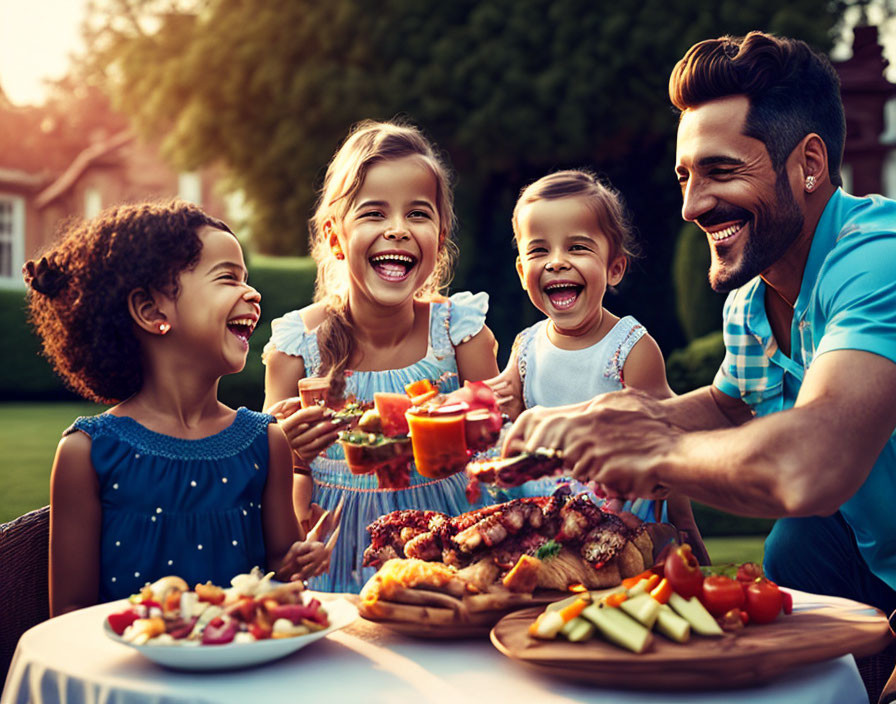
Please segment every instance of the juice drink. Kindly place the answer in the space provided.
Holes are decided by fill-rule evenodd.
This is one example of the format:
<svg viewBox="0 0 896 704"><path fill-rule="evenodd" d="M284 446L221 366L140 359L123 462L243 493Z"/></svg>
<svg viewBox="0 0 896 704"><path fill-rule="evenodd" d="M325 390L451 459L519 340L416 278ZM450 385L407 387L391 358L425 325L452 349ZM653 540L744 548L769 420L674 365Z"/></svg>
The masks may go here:
<svg viewBox="0 0 896 704"><path fill-rule="evenodd" d="M328 394L329 384L328 379L321 377L306 377L299 380L298 387L302 407L305 408L317 405L321 402L326 403Z"/></svg>
<svg viewBox="0 0 896 704"><path fill-rule="evenodd" d="M417 472L429 478L442 478L463 470L470 457L466 442L464 412L448 413L408 411L406 415L408 422Z"/></svg>

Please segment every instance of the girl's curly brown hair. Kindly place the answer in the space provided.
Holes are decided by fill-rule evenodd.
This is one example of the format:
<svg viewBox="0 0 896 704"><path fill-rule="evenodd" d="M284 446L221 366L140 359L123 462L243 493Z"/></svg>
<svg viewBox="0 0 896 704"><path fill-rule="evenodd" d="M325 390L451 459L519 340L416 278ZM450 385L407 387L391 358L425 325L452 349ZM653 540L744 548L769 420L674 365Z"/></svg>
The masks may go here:
<svg viewBox="0 0 896 704"><path fill-rule="evenodd" d="M143 378L139 345L128 306L128 295L137 288L160 292L171 297L177 297L179 275L197 264L203 246L197 232L203 225L231 232L224 223L208 215L195 205L176 200L171 202L120 206L108 209L89 221L62 223L60 239L38 260L26 262L23 272L30 289L28 296L29 319L42 341L43 353L66 383L76 392L95 403L115 403L127 398L142 388Z"/></svg>

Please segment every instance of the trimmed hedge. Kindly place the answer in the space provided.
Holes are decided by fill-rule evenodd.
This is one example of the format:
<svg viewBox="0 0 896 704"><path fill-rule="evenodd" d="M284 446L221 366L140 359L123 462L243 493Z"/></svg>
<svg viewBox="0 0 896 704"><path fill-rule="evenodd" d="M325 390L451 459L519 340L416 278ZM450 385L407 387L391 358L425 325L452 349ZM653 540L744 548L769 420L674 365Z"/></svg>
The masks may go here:
<svg viewBox="0 0 896 704"><path fill-rule="evenodd" d="M250 281L262 295L262 317L250 343L250 352L245 369L241 373L224 377L221 382L219 396L224 403L258 409L262 408L264 393L264 368L261 361L261 351L270 337L270 321L289 311L306 305L312 300L316 265L309 258L274 258L255 256L249 260ZM26 322L24 291L0 291L0 355L0 401L72 400L78 397L66 389L53 372L49 363L40 353L40 343Z"/></svg>
<svg viewBox="0 0 896 704"><path fill-rule="evenodd" d="M716 331L692 341L687 347L673 351L669 356L666 363L667 378L671 388L677 393L681 394L711 384L716 373L724 359L725 351L722 331Z"/></svg>
<svg viewBox="0 0 896 704"><path fill-rule="evenodd" d="M48 362L41 354L39 341L26 321L24 290L1 290L0 295L0 328L3 332L0 338L0 400L7 401L27 400L32 401L63 400L70 401L78 397L65 389Z"/></svg>

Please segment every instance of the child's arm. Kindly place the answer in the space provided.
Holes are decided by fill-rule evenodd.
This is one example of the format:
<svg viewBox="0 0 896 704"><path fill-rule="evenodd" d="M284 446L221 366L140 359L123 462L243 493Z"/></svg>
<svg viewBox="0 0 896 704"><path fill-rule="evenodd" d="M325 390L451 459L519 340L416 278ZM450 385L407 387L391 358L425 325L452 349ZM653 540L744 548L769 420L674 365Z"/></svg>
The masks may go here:
<svg viewBox="0 0 896 704"><path fill-rule="evenodd" d="M265 410L277 418L294 452L293 461L297 471L293 484L294 509L301 522L309 517L312 484L309 467L311 460L336 440L339 428L330 422L331 411L323 407L301 408L300 399L296 396L298 381L306 376L303 358L275 351L268 357L265 380Z"/></svg>
<svg viewBox="0 0 896 704"><path fill-rule="evenodd" d="M497 350L497 342L492 332L487 326L483 326L481 330L466 341L459 344L455 347L455 353L458 370L458 381L462 385L464 381L479 381L495 377L499 371L496 358Z"/></svg>
<svg viewBox="0 0 896 704"><path fill-rule="evenodd" d="M268 429L269 449L269 460L268 475L262 500L262 517L268 563L268 569L275 571L277 579L285 581L307 578L318 574L327 566L332 549L325 546L321 541L326 535L305 536L301 530L290 499L292 484L292 450L286 437L279 425L271 424Z"/></svg>
<svg viewBox="0 0 896 704"><path fill-rule="evenodd" d="M639 389L657 398L669 398L675 395L669 386L666 377L664 360L658 345L650 335L644 334L632 348L625 361L623 369L623 378L625 387Z"/></svg>
<svg viewBox="0 0 896 704"><path fill-rule="evenodd" d="M90 457L91 439L82 432L74 432L61 440L57 449L51 476L50 491L50 554L49 559L50 615L54 616L98 603L99 588L101 519L102 515L98 482Z"/></svg>
<svg viewBox="0 0 896 704"><path fill-rule="evenodd" d="M681 494L673 493L666 500L669 520L679 531L682 542L687 542L701 565L710 565L711 561L703 541L693 513L691 503L687 496Z"/></svg>
<svg viewBox="0 0 896 704"><path fill-rule="evenodd" d="M522 397L522 381L519 374L518 361L517 356L518 352L515 345L505 369L498 375L485 381L496 395L498 404L502 412L507 414L511 420L515 420L518 415L525 409Z"/></svg>

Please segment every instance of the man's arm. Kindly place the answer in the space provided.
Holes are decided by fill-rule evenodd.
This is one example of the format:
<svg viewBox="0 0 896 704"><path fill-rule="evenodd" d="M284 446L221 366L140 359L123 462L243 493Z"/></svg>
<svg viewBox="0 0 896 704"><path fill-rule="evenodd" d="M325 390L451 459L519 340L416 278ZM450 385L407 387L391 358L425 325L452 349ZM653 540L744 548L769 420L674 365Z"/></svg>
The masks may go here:
<svg viewBox="0 0 896 704"><path fill-rule="evenodd" d="M883 357L863 351L837 350L817 357L807 374L795 406L789 410L758 419L739 429L679 436L657 464L656 483L666 483L700 501L742 514L772 517L781 516L826 515L834 512L861 486L896 426L896 364Z"/></svg>
<svg viewBox="0 0 896 704"><path fill-rule="evenodd" d="M661 403L632 391L610 394L583 405L523 413L505 444L505 455L544 446L563 449L565 465L582 481L595 481L605 486L611 495L661 497L672 491L736 514L765 517L831 514L861 486L896 425L896 364L883 357L867 352L840 349L816 357L806 377L794 408L733 427L727 413L717 405L709 387Z"/></svg>

